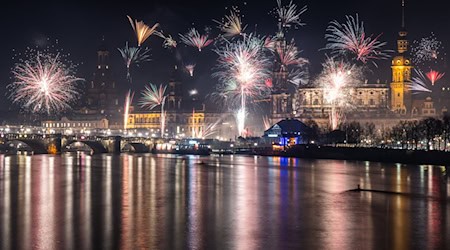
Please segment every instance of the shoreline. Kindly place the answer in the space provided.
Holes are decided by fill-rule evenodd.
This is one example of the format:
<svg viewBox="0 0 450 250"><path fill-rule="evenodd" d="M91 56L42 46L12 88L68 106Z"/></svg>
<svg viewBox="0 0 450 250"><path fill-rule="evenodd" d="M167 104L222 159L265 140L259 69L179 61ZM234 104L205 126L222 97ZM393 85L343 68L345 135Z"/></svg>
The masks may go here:
<svg viewBox="0 0 450 250"><path fill-rule="evenodd" d="M262 152L256 154L266 156L280 156L310 159L324 159L347 160L365 161L389 163L413 164L418 165L424 164L450 166L450 152L429 150L431 151L419 150L391 149L381 148L368 148L346 147L318 146L316 145L297 145L293 147L286 150L286 151L277 153L269 151Z"/></svg>

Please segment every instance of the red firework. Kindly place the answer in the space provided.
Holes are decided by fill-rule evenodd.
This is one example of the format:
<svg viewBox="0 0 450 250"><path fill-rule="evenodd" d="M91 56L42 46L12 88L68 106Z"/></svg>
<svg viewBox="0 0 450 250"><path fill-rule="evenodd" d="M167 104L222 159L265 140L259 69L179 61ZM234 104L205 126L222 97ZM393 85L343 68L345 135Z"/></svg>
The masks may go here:
<svg viewBox="0 0 450 250"><path fill-rule="evenodd" d="M427 78L431 81L432 85L433 85L445 75L445 73L441 73L437 71L433 70L431 70L427 73L426 74Z"/></svg>

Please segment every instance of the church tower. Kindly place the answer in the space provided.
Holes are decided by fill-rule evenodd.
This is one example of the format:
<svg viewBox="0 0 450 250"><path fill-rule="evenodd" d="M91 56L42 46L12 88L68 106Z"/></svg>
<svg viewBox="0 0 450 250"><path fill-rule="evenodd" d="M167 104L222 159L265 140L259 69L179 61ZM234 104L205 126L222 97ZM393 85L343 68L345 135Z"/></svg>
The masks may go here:
<svg viewBox="0 0 450 250"><path fill-rule="evenodd" d="M182 85L181 80L181 73L176 64L171 78L169 81L168 87L167 110L171 111L175 110L179 110L181 108L181 104L183 93Z"/></svg>
<svg viewBox="0 0 450 250"><path fill-rule="evenodd" d="M409 43L407 39L407 32L405 28L405 4L404 0L402 0L402 24L397 41L397 55L393 58L391 67L392 71L392 83L390 84L391 96L391 110L396 113L401 114L405 114L411 111L412 101L411 91L410 87L411 79L411 71L412 69L411 60L408 55L408 47Z"/></svg>
<svg viewBox="0 0 450 250"><path fill-rule="evenodd" d="M273 88L270 97L271 110L270 119L271 124L277 123L279 121L283 119L291 117L292 111L292 97L289 92L288 85L288 72L286 67L277 61L274 65L272 82ZM280 31L277 35L274 45L274 50L284 50L286 46L286 40L284 36L283 32Z"/></svg>
<svg viewBox="0 0 450 250"><path fill-rule="evenodd" d="M105 44L104 40L102 40L102 43L97 52L97 61L96 70L93 76L92 81L88 84L86 93L87 95L87 101L86 105L90 113L98 114L107 117L113 116L117 114L120 108L117 90L115 80L114 82L109 62L109 52Z"/></svg>

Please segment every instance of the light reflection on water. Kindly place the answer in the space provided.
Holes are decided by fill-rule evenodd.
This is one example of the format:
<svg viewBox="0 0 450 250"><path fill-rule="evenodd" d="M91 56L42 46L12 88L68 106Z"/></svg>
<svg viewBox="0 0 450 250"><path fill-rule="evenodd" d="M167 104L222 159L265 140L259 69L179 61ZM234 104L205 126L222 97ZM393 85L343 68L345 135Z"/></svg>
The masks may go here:
<svg viewBox="0 0 450 250"><path fill-rule="evenodd" d="M239 156L210 157L163 155L103 155L93 156L69 154L60 156L39 155L35 156L0 156L0 248L5 249L84 249L111 248L134 249L140 248L191 249L213 248L222 249L279 249L294 248L331 249L373 249L450 248L449 180L444 167L326 160L307 160L279 157ZM365 192L345 192L358 186L364 189L385 190L393 193Z"/></svg>

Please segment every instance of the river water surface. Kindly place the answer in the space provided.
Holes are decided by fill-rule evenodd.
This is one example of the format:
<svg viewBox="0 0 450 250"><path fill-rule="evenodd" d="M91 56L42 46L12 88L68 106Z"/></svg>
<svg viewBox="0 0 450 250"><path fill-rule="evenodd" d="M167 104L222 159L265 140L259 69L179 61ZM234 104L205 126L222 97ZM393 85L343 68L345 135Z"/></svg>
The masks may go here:
<svg viewBox="0 0 450 250"><path fill-rule="evenodd" d="M450 181L444 167L332 160L311 160L277 157L237 156L188 156L139 154L133 155L93 155L64 154L60 156L43 155L29 156L0 156L0 249L140 249L288 249L292 248L315 249L450 249ZM358 186L380 192L350 192Z"/></svg>

